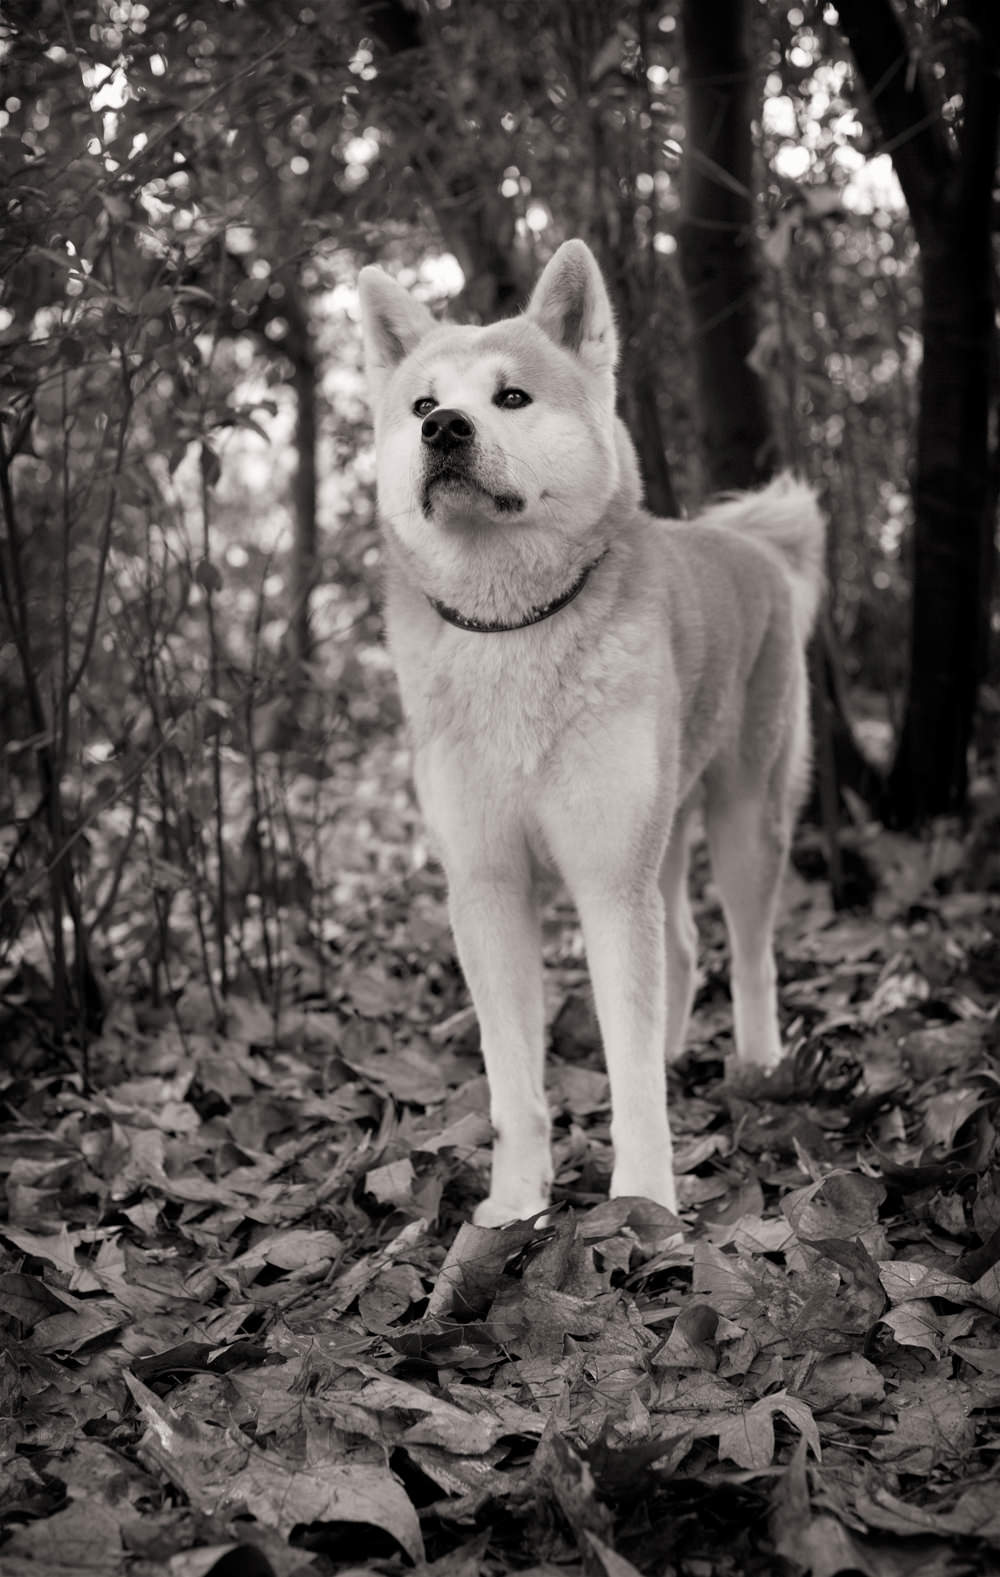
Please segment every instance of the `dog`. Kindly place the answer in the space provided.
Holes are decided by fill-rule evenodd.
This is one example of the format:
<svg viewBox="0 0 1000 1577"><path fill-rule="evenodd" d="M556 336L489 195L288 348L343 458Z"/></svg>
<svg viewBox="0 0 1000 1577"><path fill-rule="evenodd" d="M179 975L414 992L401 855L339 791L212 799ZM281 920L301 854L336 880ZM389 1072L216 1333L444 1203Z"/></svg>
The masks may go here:
<svg viewBox="0 0 1000 1577"><path fill-rule="evenodd" d="M549 1202L552 1177L538 905L538 874L553 867L567 885L579 913L609 1076L614 1154L611 1196L642 1196L677 1211L664 1063L681 1053L694 993L696 933L686 887L692 815L700 803L729 938L736 1052L740 1061L770 1070L781 1058L772 936L792 827L808 781L810 746L805 648L821 594L824 528L812 490L786 474L759 492L730 497L691 521L663 521L644 512L636 453L616 411L617 328L599 266L584 242L572 239L554 252L521 315L487 326L445 325L380 269L366 266L358 277L366 368L374 419L379 513L384 536L386 631L412 741L417 795L447 877L450 924L480 1025L493 1131L491 1186L473 1221L487 1227L539 1214Z"/></svg>

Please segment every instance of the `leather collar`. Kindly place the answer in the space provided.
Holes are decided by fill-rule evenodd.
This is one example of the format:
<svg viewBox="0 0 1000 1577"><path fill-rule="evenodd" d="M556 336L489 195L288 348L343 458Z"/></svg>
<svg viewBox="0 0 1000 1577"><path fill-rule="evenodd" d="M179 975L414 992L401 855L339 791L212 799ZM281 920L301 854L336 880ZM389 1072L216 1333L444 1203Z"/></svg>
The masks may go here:
<svg viewBox="0 0 1000 1577"><path fill-rule="evenodd" d="M481 621L464 615L433 597L428 597L428 601L443 620L460 629L474 633L492 634L524 629L547 619L565 607L577 597L584 588L591 574L607 555L609 549L605 548L601 554L587 565L568 589L552 600L528 611L523 618L513 623Z"/></svg>

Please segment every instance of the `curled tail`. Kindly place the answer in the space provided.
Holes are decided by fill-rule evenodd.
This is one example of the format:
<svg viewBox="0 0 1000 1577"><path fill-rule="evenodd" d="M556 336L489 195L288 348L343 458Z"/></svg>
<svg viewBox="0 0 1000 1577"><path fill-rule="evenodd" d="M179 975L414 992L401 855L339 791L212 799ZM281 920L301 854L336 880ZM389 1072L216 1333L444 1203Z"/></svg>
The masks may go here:
<svg viewBox="0 0 1000 1577"><path fill-rule="evenodd" d="M824 583L825 524L811 486L784 472L762 489L729 497L709 507L705 514L706 523L722 525L740 533L750 535L773 550L788 575L792 592L795 626L803 642L807 640L813 626Z"/></svg>

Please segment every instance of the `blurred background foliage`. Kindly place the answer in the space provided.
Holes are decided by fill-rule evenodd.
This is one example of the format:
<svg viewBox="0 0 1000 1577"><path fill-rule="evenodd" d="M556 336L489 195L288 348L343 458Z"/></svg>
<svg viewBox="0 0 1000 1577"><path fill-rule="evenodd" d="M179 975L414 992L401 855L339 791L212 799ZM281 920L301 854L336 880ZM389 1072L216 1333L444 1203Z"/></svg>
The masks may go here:
<svg viewBox="0 0 1000 1577"><path fill-rule="evenodd" d="M347 947L361 892L409 881L436 893L408 786L398 707L380 636L371 436L361 374L355 274L377 260L430 302L476 320L517 309L541 264L568 234L589 239L607 271L623 335L622 407L640 447L650 505L660 512L691 511L718 482L698 405L685 220L697 181L731 195L745 214L726 242L740 251L754 327L748 364L764 390L768 451L752 458L761 475L783 460L815 481L830 521L830 633L867 753L886 765L906 695L921 288L916 236L887 143L869 112L837 10L818 2L725 4L746 26L749 182L692 139L681 0L189 0L37 0L4 8L0 138L7 209L2 237L3 535L0 619L0 943L11 1000L53 1000L46 1033L87 1035L125 994L164 1012L196 978L217 1020L232 989L254 990L277 1016L293 970L298 993L325 990L328 950ZM939 132L959 158L971 6L884 2L906 39L900 68L932 86ZM995 780L996 667L983 668L974 788ZM989 574L976 593L990 630Z"/></svg>

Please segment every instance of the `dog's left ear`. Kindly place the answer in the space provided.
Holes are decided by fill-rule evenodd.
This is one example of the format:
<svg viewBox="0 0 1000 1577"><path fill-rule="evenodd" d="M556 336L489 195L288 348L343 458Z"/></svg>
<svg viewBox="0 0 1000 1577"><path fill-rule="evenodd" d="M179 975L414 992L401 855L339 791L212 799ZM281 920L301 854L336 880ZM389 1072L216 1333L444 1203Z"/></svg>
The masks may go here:
<svg viewBox="0 0 1000 1577"><path fill-rule="evenodd" d="M435 320L428 309L381 269L375 266L367 266L359 273L358 284L367 375L373 391L377 391L394 369L435 325Z"/></svg>
<svg viewBox="0 0 1000 1577"><path fill-rule="evenodd" d="M545 267L532 295L526 315L537 323L555 343L577 355L591 371L609 375L612 381L617 360L618 344L612 308L599 267L591 251L583 241L575 238L562 244Z"/></svg>

